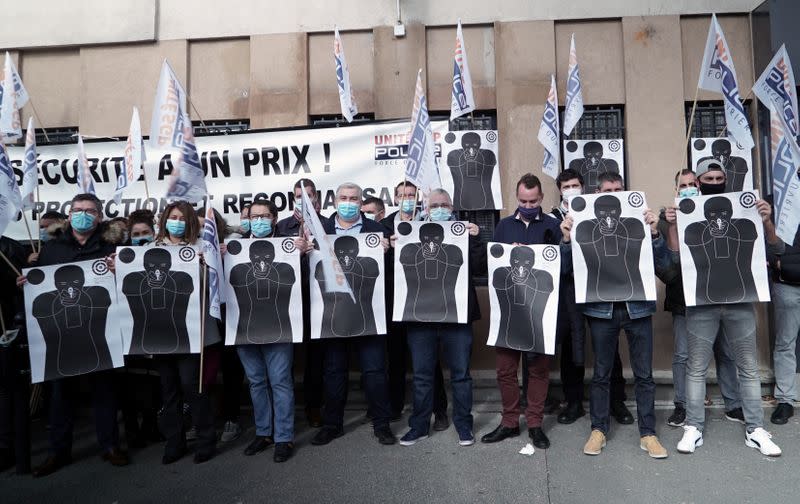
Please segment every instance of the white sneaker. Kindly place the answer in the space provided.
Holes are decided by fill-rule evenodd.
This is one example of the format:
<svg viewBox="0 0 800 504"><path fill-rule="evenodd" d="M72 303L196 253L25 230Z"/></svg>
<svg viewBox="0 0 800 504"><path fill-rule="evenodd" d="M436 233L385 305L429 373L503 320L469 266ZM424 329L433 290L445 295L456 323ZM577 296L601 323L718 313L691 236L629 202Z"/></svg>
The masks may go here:
<svg viewBox="0 0 800 504"><path fill-rule="evenodd" d="M764 455L774 457L780 456L782 452L780 448L771 440L772 435L764 429L759 427L755 429L752 433L746 433L745 440L746 446L757 449Z"/></svg>
<svg viewBox="0 0 800 504"><path fill-rule="evenodd" d="M220 438L220 441L223 443L231 442L239 438L242 432L242 430L238 423L231 421L225 421L224 428Z"/></svg>
<svg viewBox="0 0 800 504"><path fill-rule="evenodd" d="M683 436L677 445L678 452L688 454L694 453L696 448L703 445L703 439L702 432L693 426L683 426L684 434Z"/></svg>

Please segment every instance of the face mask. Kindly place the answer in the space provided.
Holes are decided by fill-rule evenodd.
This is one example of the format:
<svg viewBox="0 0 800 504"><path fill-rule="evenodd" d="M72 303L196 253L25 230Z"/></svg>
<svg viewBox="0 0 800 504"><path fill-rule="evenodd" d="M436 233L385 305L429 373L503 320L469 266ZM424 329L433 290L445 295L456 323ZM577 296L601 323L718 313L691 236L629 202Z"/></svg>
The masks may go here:
<svg viewBox="0 0 800 504"><path fill-rule="evenodd" d="M354 219L358 215L359 211L359 205L353 202L339 202L337 206L337 212L339 216L343 219L348 221Z"/></svg>
<svg viewBox="0 0 800 504"><path fill-rule="evenodd" d="M581 188L568 188L563 190L562 194L562 198L565 202L569 203L572 197L578 196L582 194Z"/></svg>
<svg viewBox="0 0 800 504"><path fill-rule="evenodd" d="M49 241L50 237L49 233L48 233L46 228L40 228L39 231L39 239L41 242L45 242Z"/></svg>
<svg viewBox="0 0 800 504"><path fill-rule="evenodd" d="M302 210L303 204L302 199L296 199L294 203L294 211L302 215Z"/></svg>
<svg viewBox="0 0 800 504"><path fill-rule="evenodd" d="M183 237L185 233L186 223L182 221L175 219L168 219L166 222L166 229L169 234L176 237Z"/></svg>
<svg viewBox="0 0 800 504"><path fill-rule="evenodd" d="M95 220L94 216L82 211L78 211L71 214L71 220L70 220L72 228L79 233L83 233L89 231L92 227Z"/></svg>
<svg viewBox="0 0 800 504"><path fill-rule="evenodd" d="M683 198L688 197L694 197L699 195L699 191L697 187L695 186L691 186L680 189L678 195Z"/></svg>
<svg viewBox="0 0 800 504"><path fill-rule="evenodd" d="M415 207L415 203L413 200L405 199L401 201L401 211L404 213L409 214L413 213Z"/></svg>
<svg viewBox="0 0 800 504"><path fill-rule="evenodd" d="M131 238L131 242L133 246L139 246L144 245L153 241L153 235L142 235L144 236L133 237Z"/></svg>
<svg viewBox="0 0 800 504"><path fill-rule="evenodd" d="M248 219L241 219L240 224L240 229L241 229L243 233L248 233L250 230L251 225L251 221Z"/></svg>
<svg viewBox="0 0 800 504"><path fill-rule="evenodd" d="M373 213L365 213L366 218L370 219L371 220L375 220L376 218L375 214Z"/></svg>
<svg viewBox="0 0 800 504"><path fill-rule="evenodd" d="M700 193L703 195L712 195L721 194L725 192L725 183L713 184L706 183L700 182Z"/></svg>
<svg viewBox="0 0 800 504"><path fill-rule="evenodd" d="M442 207L437 207L439 208L434 208L430 210L430 221L446 221L450 219L452 215L452 211L446 208Z"/></svg>
<svg viewBox="0 0 800 504"><path fill-rule="evenodd" d="M518 212L524 219L528 220L532 220L536 218L540 213L541 209L540 207L528 208L518 207Z"/></svg>
<svg viewBox="0 0 800 504"><path fill-rule="evenodd" d="M267 219L260 218L252 220L251 228L253 236L257 238L262 238L268 236L272 231L272 221Z"/></svg>

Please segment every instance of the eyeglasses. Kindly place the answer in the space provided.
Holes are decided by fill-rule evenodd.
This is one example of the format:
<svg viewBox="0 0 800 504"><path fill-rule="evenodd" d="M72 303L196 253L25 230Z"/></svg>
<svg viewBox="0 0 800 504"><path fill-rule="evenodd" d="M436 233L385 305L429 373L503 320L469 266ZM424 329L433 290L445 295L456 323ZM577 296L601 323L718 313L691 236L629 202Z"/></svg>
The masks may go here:
<svg viewBox="0 0 800 504"><path fill-rule="evenodd" d="M249 217L251 221L254 220L261 219L272 220L272 215L268 214L253 214Z"/></svg>
<svg viewBox="0 0 800 504"><path fill-rule="evenodd" d="M78 213L82 212L97 217L99 214L97 210L93 208L72 208L70 213Z"/></svg>

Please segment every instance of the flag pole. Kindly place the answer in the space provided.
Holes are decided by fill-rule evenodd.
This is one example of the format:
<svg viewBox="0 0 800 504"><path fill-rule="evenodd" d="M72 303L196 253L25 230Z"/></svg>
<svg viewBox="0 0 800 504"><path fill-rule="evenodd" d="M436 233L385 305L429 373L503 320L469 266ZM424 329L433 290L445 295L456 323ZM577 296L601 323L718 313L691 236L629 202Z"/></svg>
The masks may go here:
<svg viewBox="0 0 800 504"><path fill-rule="evenodd" d="M4 318L2 312L2 310L0 310L0 329L2 329L2 334L0 334L0 336L4 337L6 333L6 326Z"/></svg>
<svg viewBox="0 0 800 504"><path fill-rule="evenodd" d="M415 221L416 214L417 208L416 204L417 202L419 188L415 188L414 202L414 206L413 208L411 222ZM405 195L405 185L404 187L404 197ZM401 214L402 212L402 204L401 206Z"/></svg>
<svg viewBox="0 0 800 504"><path fill-rule="evenodd" d="M199 377L199 386L198 393L202 395L203 389L203 375L204 353L205 325L206 315L205 317L206 305L206 300L207 296L206 292L207 272L207 266L204 262L203 267L203 273L201 283L202 294L201 311L201 321L200 354Z"/></svg>
<svg viewBox="0 0 800 504"><path fill-rule="evenodd" d="M21 211L26 228L31 244L32 249L36 251L36 247L34 247L34 240L32 236L30 225L24 210ZM39 251L41 246L39 244Z"/></svg>
<svg viewBox="0 0 800 504"><path fill-rule="evenodd" d="M44 135L47 142L48 143L50 143L50 140L45 128L44 129L44 124L41 120L37 110L36 109L33 100L32 100L29 95L29 102L31 106L33 113L34 116L39 123L41 127L42 132Z"/></svg>
<svg viewBox="0 0 800 504"><path fill-rule="evenodd" d="M686 138L684 143L683 156L682 161L680 167L681 170L685 168L687 160L688 152L688 148L691 136L698 96L700 91L699 84L696 89L691 110L689 124L687 130Z"/></svg>
<svg viewBox="0 0 800 504"><path fill-rule="evenodd" d="M0 258L2 258L12 270L13 271L18 275L16 276L22 276L22 274L19 270L1 250L0 253Z"/></svg>

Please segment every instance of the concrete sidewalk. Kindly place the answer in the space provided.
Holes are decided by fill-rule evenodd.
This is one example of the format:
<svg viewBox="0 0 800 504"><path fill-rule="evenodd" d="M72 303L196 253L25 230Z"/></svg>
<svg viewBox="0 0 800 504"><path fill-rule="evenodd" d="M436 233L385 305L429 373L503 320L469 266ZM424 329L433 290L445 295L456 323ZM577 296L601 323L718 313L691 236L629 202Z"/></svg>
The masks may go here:
<svg viewBox="0 0 800 504"><path fill-rule="evenodd" d="M771 459L744 445L744 426L724 419L722 407L708 407L705 445L693 455L681 455L674 449L683 432L664 424L672 405L662 401L657 412L659 436L671 456L665 460L652 460L639 447L637 425L621 426L613 422L607 448L597 457L584 456L581 450L590 430L588 415L571 426L557 424L554 414L546 417L544 426L553 446L529 457L517 454L527 441L525 435L494 445L459 446L453 427L411 447L378 445L369 425L363 423L363 405L356 403L346 413L346 435L321 448L309 445L313 433L299 417L295 456L285 464L272 463L272 450L247 458L241 452L255 433L248 411L243 414L245 433L238 441L220 447L219 455L206 464L193 465L191 455L170 466L161 466L162 445L153 445L131 454L132 465L114 469L97 457L93 428L88 418L78 422L73 464L42 480L10 473L0 474L0 500L3 504L50 502L69 503L207 502L222 503L288 502L354 503L369 502L481 502L572 503L585 502L682 503L798 502L795 486L800 459L800 420L795 416L786 426L765 425L784 452L782 457ZM497 426L500 408L492 393L476 390L475 431L477 438ZM42 460L46 451L44 425L34 424L34 465ZM406 431L407 413L402 421L391 425L398 437ZM773 408L766 407L765 421Z"/></svg>

